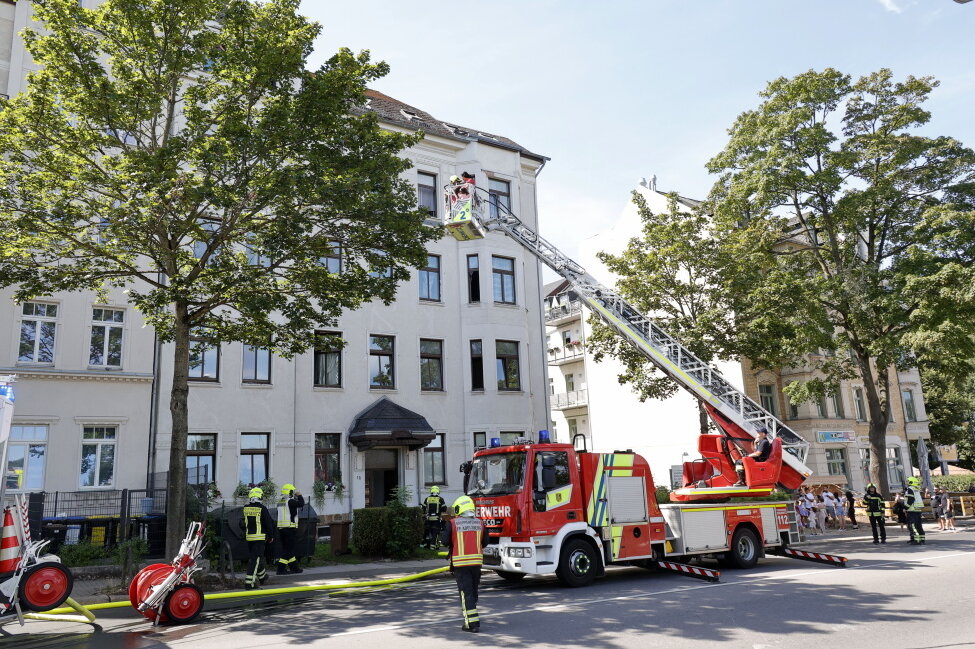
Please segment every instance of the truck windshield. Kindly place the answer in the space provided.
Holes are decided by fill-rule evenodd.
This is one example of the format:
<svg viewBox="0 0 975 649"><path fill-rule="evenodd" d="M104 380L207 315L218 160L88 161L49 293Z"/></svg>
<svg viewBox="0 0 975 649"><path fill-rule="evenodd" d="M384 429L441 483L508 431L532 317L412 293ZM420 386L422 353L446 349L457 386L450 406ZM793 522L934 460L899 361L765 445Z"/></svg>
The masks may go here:
<svg viewBox="0 0 975 649"><path fill-rule="evenodd" d="M524 483L526 460L526 452L513 452L501 454L494 454L473 459L468 485L467 494L473 496L500 495L506 495L518 493L522 490Z"/></svg>

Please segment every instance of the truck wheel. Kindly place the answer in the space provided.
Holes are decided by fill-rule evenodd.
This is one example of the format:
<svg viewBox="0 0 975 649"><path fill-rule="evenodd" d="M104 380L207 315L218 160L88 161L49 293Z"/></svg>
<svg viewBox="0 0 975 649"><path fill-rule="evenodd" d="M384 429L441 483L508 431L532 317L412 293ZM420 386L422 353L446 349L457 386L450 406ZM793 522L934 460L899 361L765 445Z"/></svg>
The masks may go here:
<svg viewBox="0 0 975 649"><path fill-rule="evenodd" d="M526 573L514 572L497 570L496 574L504 580L508 582L514 583L520 581L526 577Z"/></svg>
<svg viewBox="0 0 975 649"><path fill-rule="evenodd" d="M757 564L760 552L760 547L758 539L754 531L745 527L739 527L734 533L729 551L726 554L726 560L727 564L733 567L744 569L750 568Z"/></svg>
<svg viewBox="0 0 975 649"><path fill-rule="evenodd" d="M37 612L52 610L62 605L70 595L73 587L73 577L70 571L60 563L52 562L44 562L30 567L25 572L19 584L18 591L19 601L25 609Z"/></svg>
<svg viewBox="0 0 975 649"><path fill-rule="evenodd" d="M596 553L590 544L580 539L575 539L568 542L563 548L556 574L560 581L567 586L574 587L588 586L594 580L598 569Z"/></svg>

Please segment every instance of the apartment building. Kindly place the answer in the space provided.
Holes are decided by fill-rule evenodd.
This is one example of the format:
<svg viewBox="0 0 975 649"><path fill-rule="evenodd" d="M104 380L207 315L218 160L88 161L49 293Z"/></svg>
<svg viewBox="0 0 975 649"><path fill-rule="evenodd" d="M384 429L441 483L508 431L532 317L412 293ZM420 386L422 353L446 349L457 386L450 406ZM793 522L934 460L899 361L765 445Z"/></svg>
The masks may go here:
<svg viewBox="0 0 975 649"><path fill-rule="evenodd" d="M502 234L491 234L481 240L460 243L447 236L429 245L427 264L400 286L397 300L388 307L376 301L344 314L334 326L321 329L317 347L291 360L236 343L213 345L197 340L192 347L188 468L190 482L213 483L226 499L239 487L271 478L279 485L290 482L309 495L316 481L330 485L323 513L344 514L354 508L383 504L393 487L407 486L417 499L431 485L439 485L448 500L462 492L459 464L492 437L514 438L548 427L540 273L536 259ZM17 374L17 401L5 475L9 491L89 491L145 488L152 477L162 485L171 446L168 398L172 377L172 346L157 342L153 331L118 291L99 301L92 293L64 293L16 304L9 289L0 292L0 372ZM381 93L370 90L367 109L377 113L384 128L401 131L423 129L426 137L404 153L415 167L403 176L416 184L419 203L429 211L429 227L441 227L440 188L453 173L474 172L480 186L490 190L492 203L510 206L527 224L537 228L535 184L546 159L503 137L449 123ZM13 35L8 93L20 92L27 69L21 40ZM29 5L0 3L0 22L10 12L17 31L26 23ZM338 249L326 262L340 272L345 261Z"/></svg>

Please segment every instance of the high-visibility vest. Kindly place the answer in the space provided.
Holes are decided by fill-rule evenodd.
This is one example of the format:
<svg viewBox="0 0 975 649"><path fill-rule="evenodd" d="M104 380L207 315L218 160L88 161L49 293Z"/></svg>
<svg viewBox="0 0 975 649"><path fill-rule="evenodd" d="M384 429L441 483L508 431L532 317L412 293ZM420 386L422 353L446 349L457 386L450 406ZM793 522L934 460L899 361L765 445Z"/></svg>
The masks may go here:
<svg viewBox="0 0 975 649"><path fill-rule="evenodd" d="M484 528L481 519L463 516L451 520L451 543L450 564L455 567L472 566L481 566L483 561L481 542Z"/></svg>
<svg viewBox="0 0 975 649"><path fill-rule="evenodd" d="M245 541L262 541L266 540L266 536L263 530L262 523L262 514L263 508L260 505L252 504L243 507L243 512L245 531Z"/></svg>
<svg viewBox="0 0 975 649"><path fill-rule="evenodd" d="M425 499L426 515L426 519L432 521L439 521L441 517L441 513L445 505L445 503L442 497L435 495L430 495Z"/></svg>
<svg viewBox="0 0 975 649"><path fill-rule="evenodd" d="M916 487L908 487L906 499L908 502L907 507L907 511L914 512L919 512L923 510L924 502L920 492Z"/></svg>
<svg viewBox="0 0 975 649"><path fill-rule="evenodd" d="M290 498L279 501L277 508L277 528L297 528L298 524L297 520L292 520L289 506Z"/></svg>

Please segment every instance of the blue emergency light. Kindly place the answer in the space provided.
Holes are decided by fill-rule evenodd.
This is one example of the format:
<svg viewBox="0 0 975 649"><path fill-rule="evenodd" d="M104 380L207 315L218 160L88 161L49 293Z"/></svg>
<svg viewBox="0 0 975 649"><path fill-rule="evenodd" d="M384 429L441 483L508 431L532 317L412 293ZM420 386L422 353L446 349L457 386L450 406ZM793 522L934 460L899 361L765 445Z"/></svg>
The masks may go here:
<svg viewBox="0 0 975 649"><path fill-rule="evenodd" d="M492 437L490 440L490 448L499 448L501 445L501 439L498 437Z"/></svg>
<svg viewBox="0 0 975 649"><path fill-rule="evenodd" d="M539 443L550 443L551 439L550 432L547 430L539 430L538 433L538 437Z"/></svg>

